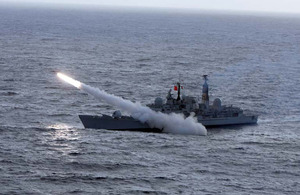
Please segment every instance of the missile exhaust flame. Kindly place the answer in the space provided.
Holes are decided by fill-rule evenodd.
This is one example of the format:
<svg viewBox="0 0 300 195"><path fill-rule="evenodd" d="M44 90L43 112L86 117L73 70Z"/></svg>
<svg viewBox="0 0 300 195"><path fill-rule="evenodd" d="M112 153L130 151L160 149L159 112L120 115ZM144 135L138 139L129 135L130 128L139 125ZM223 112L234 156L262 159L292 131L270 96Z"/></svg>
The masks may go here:
<svg viewBox="0 0 300 195"><path fill-rule="evenodd" d="M81 88L81 82L78 81L73 79L72 78L67 76L67 75L61 73L57 73L57 76L61 79L70 84L79 89Z"/></svg>
<svg viewBox="0 0 300 195"><path fill-rule="evenodd" d="M155 128L163 129L164 132L182 134L207 135L207 131L205 127L200 123L198 123L196 118L195 118L193 112L189 117L185 118L183 115L175 113L167 114L160 112L156 112L150 109L149 107L143 106L139 103L134 103L128 100L124 100L123 98L115 96L116 95L109 94L104 91L97 88L92 87L73 79L61 73L57 73L57 76L68 83L100 100L104 100L108 104L115 106L124 111L128 113L134 118L142 122L143 123L147 123L150 127Z"/></svg>

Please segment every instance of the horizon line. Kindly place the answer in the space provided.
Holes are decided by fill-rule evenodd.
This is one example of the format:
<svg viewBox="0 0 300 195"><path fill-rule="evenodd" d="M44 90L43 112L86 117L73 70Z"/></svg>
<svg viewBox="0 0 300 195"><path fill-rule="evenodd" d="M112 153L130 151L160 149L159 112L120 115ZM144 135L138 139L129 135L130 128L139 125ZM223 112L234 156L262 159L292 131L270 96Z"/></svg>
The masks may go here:
<svg viewBox="0 0 300 195"><path fill-rule="evenodd" d="M119 9L134 10L138 11L141 10L156 11L154 10L163 11L161 10L168 11L181 12L192 13L211 12L218 13L222 13L226 14L227 13L251 15L253 14L264 15L294 15L292 16L299 15L300 17L300 12L278 11L266 11L258 10L236 9L209 9L201 8L181 7L167 6L169 7L163 6L145 6L135 5L137 6L129 5L111 5L95 3L65 2L30 2L4 1L0 1L0 9L2 6L13 7L25 7L29 8L31 7L35 8L39 7L44 8L53 8L76 9L82 10L87 9L95 10L108 9L114 9L121 10Z"/></svg>

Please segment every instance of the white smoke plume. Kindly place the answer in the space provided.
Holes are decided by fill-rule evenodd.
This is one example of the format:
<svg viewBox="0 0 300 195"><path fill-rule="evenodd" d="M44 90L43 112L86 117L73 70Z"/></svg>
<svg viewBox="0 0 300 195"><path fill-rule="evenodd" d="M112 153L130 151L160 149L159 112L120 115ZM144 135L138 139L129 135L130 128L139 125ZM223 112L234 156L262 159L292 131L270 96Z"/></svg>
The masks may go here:
<svg viewBox="0 0 300 195"><path fill-rule="evenodd" d="M150 107L143 106L139 103L134 103L130 101L114 95L106 93L106 92L97 88L92 87L80 82L75 80L60 73L58 73L58 76L67 82L98 99L103 101L118 108L119 109L128 113L134 118L142 122L143 123L147 123L150 127L155 128L163 129L164 132L180 134L205 135L207 135L207 131L205 127L200 123L199 124L193 114L186 118L183 115L174 113L168 114L163 113L154 111L149 108Z"/></svg>

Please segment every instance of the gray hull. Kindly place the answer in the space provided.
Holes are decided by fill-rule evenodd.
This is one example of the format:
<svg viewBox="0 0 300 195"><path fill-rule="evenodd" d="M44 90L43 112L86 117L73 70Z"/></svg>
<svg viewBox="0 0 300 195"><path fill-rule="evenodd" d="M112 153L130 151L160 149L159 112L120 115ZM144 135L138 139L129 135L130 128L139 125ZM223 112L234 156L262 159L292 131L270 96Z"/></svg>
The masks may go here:
<svg viewBox="0 0 300 195"><path fill-rule="evenodd" d="M79 117L83 124L85 128L101 129L114 130L121 130L119 131L126 130L136 131L153 132L162 132L162 130L154 128L149 127L147 124L144 124L136 120L131 117L124 117L116 119L110 116L106 115L101 116L83 115L79 115Z"/></svg>
<svg viewBox="0 0 300 195"><path fill-rule="evenodd" d="M257 123L257 116L249 116L241 115L243 116L235 117L217 118L202 119L198 119L198 123L199 122L206 127L218 126L233 125L253 124L255 124Z"/></svg>
<svg viewBox="0 0 300 195"><path fill-rule="evenodd" d="M117 118L117 119L107 115L100 116L84 115L79 115L79 117L83 124L85 128L101 129L116 130L129 130L134 131L157 132L162 132L162 130L154 128L152 128L146 124L144 124L136 120L131 117L125 117ZM235 117L219 118L199 119L197 120L201 123L206 127L218 126L233 125L252 124L256 124L257 122L257 116L248 116L242 115L244 116Z"/></svg>

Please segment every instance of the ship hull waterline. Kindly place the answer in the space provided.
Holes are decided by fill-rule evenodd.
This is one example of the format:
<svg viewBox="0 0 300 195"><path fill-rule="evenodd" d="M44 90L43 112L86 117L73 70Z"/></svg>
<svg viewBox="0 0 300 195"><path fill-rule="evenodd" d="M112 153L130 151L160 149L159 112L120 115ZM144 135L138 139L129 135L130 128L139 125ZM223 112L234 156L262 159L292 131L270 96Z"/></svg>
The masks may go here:
<svg viewBox="0 0 300 195"><path fill-rule="evenodd" d="M130 117L114 118L110 116L106 115L101 116L85 115L79 115L80 120L85 128L98 129L114 130L121 131L134 131L151 132L155 132L159 133L164 130L156 128L152 128L147 124L141 122ZM257 124L257 116L242 116L240 117L236 117L216 118L202 119L198 119L198 123L199 122L206 127L219 127L232 125L236 125Z"/></svg>

